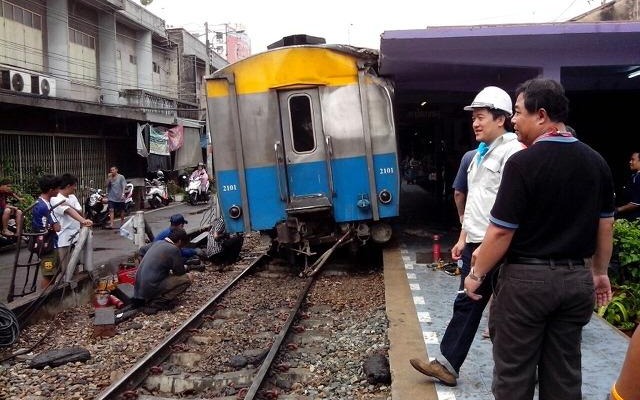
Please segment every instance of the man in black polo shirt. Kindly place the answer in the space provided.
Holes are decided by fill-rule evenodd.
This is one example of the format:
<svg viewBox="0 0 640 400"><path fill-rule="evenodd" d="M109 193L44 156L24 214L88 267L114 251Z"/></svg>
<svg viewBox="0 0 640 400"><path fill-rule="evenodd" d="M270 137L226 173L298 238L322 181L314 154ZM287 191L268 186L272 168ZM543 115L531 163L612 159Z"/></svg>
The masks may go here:
<svg viewBox="0 0 640 400"><path fill-rule="evenodd" d="M496 400L532 399L538 370L540 399L581 400L581 331L590 319L595 305L604 305L611 300L611 288L607 272L612 249L614 190L610 168L599 154L567 132L564 123L568 114L568 101L560 84L550 79L532 79L522 84L516 91L515 113L512 120L519 138L529 148L512 156L506 164L495 203L491 211L490 224L482 244L474 254L471 271L465 281L465 289L469 297L478 299L476 292L488 270L506 256L495 287L489 326L493 340L493 353L495 364L492 390Z"/></svg>

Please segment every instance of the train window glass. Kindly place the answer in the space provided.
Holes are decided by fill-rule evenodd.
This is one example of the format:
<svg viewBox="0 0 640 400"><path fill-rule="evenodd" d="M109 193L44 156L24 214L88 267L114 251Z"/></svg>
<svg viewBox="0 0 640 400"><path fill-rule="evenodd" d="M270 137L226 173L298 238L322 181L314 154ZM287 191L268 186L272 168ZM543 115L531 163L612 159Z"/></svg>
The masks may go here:
<svg viewBox="0 0 640 400"><path fill-rule="evenodd" d="M291 119L291 130L293 142L293 150L300 153L313 151L315 147L315 138L313 128L313 124L311 103L311 99L305 95L296 95L289 98L289 108Z"/></svg>

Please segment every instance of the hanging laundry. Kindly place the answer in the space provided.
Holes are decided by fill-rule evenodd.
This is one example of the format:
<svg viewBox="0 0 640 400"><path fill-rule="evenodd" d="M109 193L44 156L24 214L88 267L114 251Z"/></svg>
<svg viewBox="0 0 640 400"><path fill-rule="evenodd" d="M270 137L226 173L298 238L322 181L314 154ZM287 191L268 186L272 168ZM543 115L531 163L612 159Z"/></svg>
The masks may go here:
<svg viewBox="0 0 640 400"><path fill-rule="evenodd" d="M169 151L175 151L179 149L183 146L184 142L184 128L182 124L175 126L167 131L168 137L168 145Z"/></svg>
<svg viewBox="0 0 640 400"><path fill-rule="evenodd" d="M148 157L149 153L149 152L146 145L143 133L144 128L149 124L140 125L138 122L137 127L137 154L141 156L142 157Z"/></svg>
<svg viewBox="0 0 640 400"><path fill-rule="evenodd" d="M169 150L168 141L168 137L166 128L160 127L156 127L150 126L149 153L153 154L169 156L170 155Z"/></svg>

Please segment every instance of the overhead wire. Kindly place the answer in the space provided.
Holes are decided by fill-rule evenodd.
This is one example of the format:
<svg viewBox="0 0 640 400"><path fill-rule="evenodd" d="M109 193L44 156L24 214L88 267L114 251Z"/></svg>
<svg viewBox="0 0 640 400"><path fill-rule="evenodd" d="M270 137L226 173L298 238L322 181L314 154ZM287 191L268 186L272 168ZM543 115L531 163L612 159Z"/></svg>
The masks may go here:
<svg viewBox="0 0 640 400"><path fill-rule="evenodd" d="M564 9L554 20L554 22L557 22L570 8L574 6L577 1L578 0L573 0L569 5L569 6Z"/></svg>

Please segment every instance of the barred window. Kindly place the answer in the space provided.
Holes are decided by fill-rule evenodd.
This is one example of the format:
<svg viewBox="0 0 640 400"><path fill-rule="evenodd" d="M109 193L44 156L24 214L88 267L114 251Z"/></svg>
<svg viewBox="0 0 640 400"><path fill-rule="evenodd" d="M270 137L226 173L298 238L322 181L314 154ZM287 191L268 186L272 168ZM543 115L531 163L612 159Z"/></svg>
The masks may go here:
<svg viewBox="0 0 640 400"><path fill-rule="evenodd" d="M92 36L78 30L69 27L69 42L77 44L95 50L95 37Z"/></svg>
<svg viewBox="0 0 640 400"><path fill-rule="evenodd" d="M42 16L38 14L26 9L19 6L6 1L2 1L2 6L0 9L0 16L5 18L19 23L32 28L40 30L42 29Z"/></svg>

